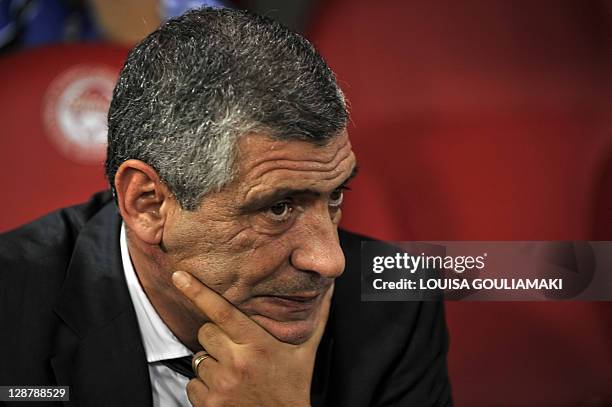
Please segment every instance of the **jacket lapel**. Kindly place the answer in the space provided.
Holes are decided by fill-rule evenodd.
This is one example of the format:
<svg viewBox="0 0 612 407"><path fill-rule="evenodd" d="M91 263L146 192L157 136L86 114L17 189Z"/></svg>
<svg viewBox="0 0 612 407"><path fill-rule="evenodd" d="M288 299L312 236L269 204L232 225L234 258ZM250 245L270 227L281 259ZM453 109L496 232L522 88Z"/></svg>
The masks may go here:
<svg viewBox="0 0 612 407"><path fill-rule="evenodd" d="M334 315L333 298L332 300L330 314L324 334L317 350L311 388L311 403L312 407L322 407L330 405L327 399L330 379L332 368L332 362L334 341L333 336L333 323Z"/></svg>
<svg viewBox="0 0 612 407"><path fill-rule="evenodd" d="M60 299L55 311L65 325L58 330L55 347L56 353L51 362L58 384L70 386L70 405L89 406L152 406L152 399L148 368L135 313L129 296L121 263L119 241L120 218L112 201L86 223L81 230L77 239Z"/></svg>

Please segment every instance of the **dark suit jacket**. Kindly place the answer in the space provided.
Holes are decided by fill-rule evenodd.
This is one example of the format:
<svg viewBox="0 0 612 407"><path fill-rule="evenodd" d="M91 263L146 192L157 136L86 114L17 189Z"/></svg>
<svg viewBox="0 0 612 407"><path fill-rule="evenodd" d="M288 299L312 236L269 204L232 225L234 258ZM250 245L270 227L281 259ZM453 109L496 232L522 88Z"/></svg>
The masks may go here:
<svg viewBox="0 0 612 407"><path fill-rule="evenodd" d="M136 317L128 292L120 259L119 238L120 217L109 193L96 194L88 203L58 211L0 237L0 385L69 385L71 393L71 406L151 406L152 400L147 364ZM362 237L341 231L341 243L347 257L347 268L337 282L329 321L317 355L312 391L313 406L451 406L450 388L447 375L446 358L448 340L442 303L396 302L361 303L360 298L360 244Z"/></svg>

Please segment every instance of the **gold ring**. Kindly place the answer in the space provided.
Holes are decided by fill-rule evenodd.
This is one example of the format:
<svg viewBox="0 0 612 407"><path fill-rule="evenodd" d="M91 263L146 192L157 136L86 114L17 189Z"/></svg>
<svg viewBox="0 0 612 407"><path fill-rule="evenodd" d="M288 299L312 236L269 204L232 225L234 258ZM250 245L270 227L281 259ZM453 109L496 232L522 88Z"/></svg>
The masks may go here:
<svg viewBox="0 0 612 407"><path fill-rule="evenodd" d="M198 369L200 364L206 359L211 357L211 355L207 353L202 354L196 357L192 360L192 368L194 373L197 378L198 376Z"/></svg>

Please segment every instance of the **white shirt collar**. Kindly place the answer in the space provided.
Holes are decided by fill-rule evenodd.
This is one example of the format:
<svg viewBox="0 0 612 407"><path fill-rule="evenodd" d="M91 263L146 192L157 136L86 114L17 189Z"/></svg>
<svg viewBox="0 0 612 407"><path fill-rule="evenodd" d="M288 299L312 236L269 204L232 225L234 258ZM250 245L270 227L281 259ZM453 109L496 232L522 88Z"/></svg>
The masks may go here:
<svg viewBox="0 0 612 407"><path fill-rule="evenodd" d="M123 268L130 296L135 310L148 363L156 362L162 360L194 355L191 351L177 339L158 314L146 295L139 281L134 269L129 253L126 235L125 224L122 223L120 235L120 249Z"/></svg>

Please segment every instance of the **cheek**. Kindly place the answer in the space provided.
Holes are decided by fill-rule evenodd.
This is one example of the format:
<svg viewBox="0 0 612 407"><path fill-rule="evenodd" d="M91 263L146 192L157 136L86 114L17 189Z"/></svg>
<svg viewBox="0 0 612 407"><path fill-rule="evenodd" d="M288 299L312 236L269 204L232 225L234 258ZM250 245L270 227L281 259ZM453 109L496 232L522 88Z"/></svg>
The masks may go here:
<svg viewBox="0 0 612 407"><path fill-rule="evenodd" d="M235 277L232 287L235 291L245 292L265 281L276 278L278 272L284 270L288 264L288 259L291 252L290 246L287 241L281 236L271 236L258 233L251 229L247 229L235 237L231 246L233 250L225 254L227 261L226 265L230 268Z"/></svg>
<svg viewBox="0 0 612 407"><path fill-rule="evenodd" d="M164 230L164 240L167 244L168 254L177 261L181 261L202 256L237 253L247 250L250 243L246 237L249 227L248 223L238 218L227 216L202 216L198 214L184 214L175 223L168 225L168 235Z"/></svg>
<svg viewBox="0 0 612 407"><path fill-rule="evenodd" d="M246 254L250 242L245 237L245 226L236 220L215 218L198 219L188 214L174 224L168 225L168 229L164 231L164 243L170 271L180 269L189 272L206 284L221 293L237 280L238 273L235 264Z"/></svg>
<svg viewBox="0 0 612 407"><path fill-rule="evenodd" d="M176 263L176 267L191 273L208 286L221 294L234 304L238 304L242 301L248 299L254 287L261 283L275 278L277 271L286 268L291 251L290 245L278 236L263 235L248 227L242 227L220 233L220 229L214 229L201 240L192 240L190 245L184 246L189 255L184 256Z"/></svg>

